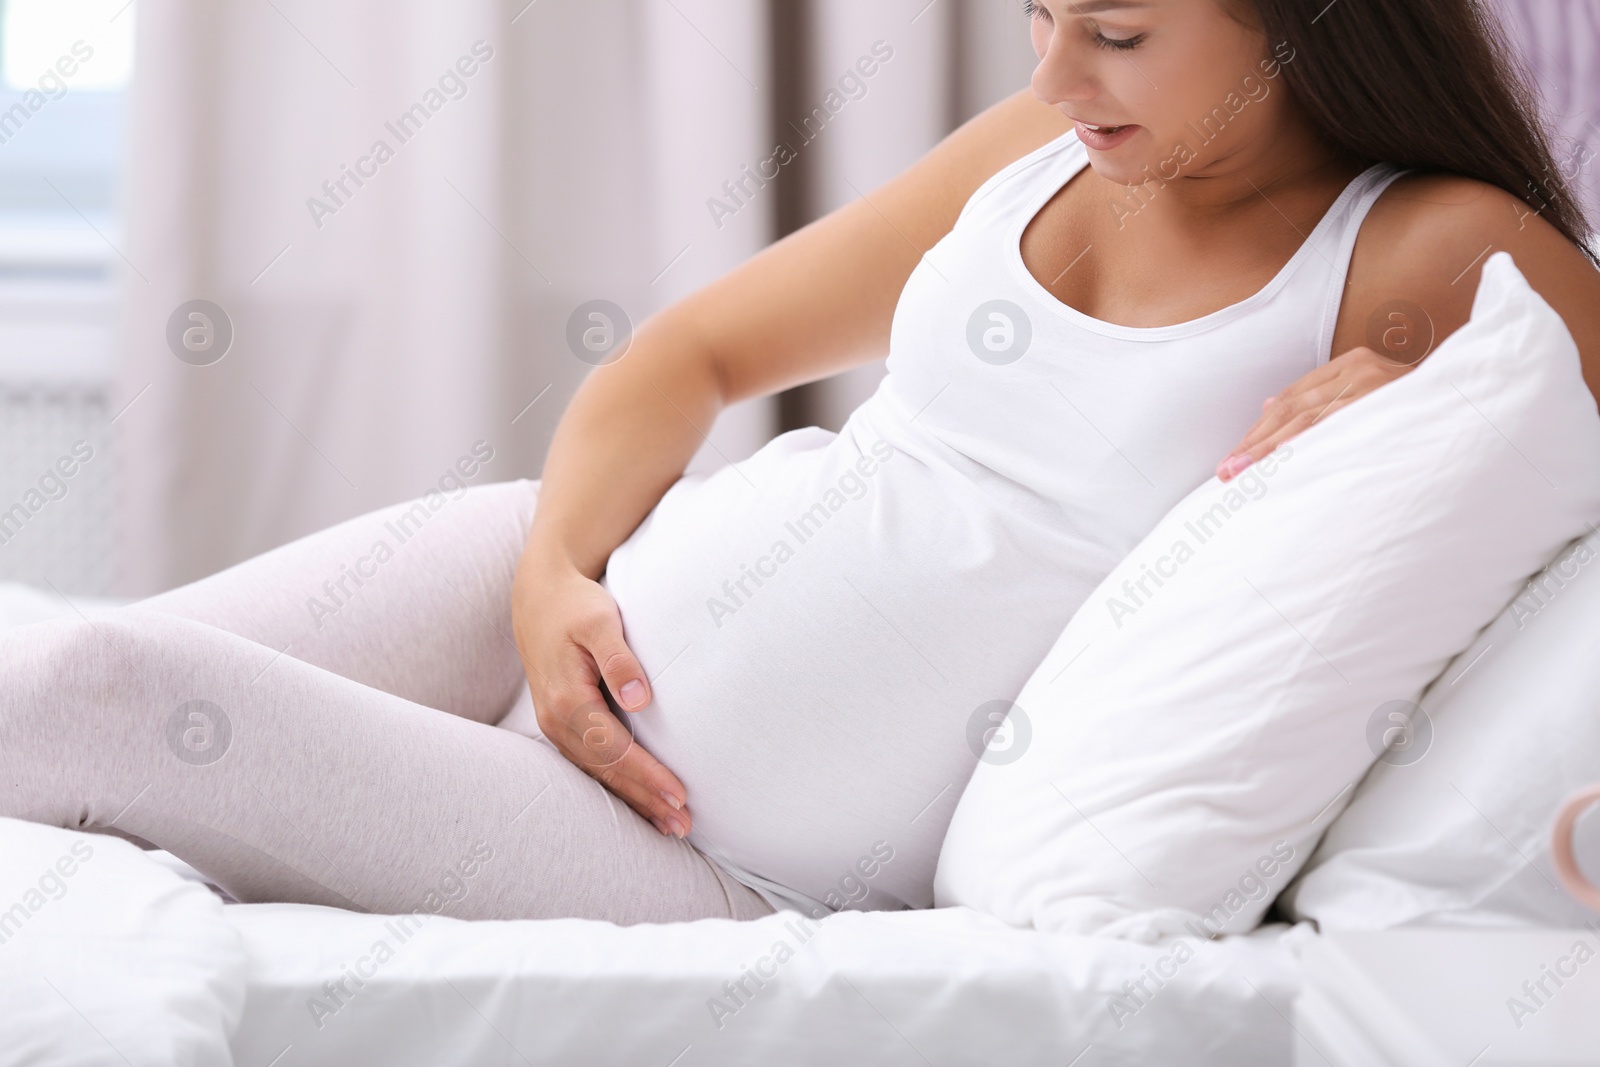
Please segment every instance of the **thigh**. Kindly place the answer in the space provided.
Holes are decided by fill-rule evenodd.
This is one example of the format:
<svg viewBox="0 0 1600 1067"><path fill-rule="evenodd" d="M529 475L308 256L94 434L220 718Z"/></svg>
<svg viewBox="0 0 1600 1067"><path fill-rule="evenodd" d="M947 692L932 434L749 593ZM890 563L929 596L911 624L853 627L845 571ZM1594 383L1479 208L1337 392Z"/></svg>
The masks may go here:
<svg viewBox="0 0 1600 1067"><path fill-rule="evenodd" d="M138 603L138 607L192 619L405 699L481 722L495 722L506 713L525 678L512 635L511 587L536 504L539 482L521 480L473 487L455 495L438 492L362 515L268 552L209 577Z"/></svg>
<svg viewBox="0 0 1600 1067"><path fill-rule="evenodd" d="M132 607L0 633L0 814L84 829L121 831L174 852L241 901L298 901L387 913L423 911L475 919L580 917L624 923L758 917L773 909L686 842L666 837L543 742L432 709L196 621Z"/></svg>

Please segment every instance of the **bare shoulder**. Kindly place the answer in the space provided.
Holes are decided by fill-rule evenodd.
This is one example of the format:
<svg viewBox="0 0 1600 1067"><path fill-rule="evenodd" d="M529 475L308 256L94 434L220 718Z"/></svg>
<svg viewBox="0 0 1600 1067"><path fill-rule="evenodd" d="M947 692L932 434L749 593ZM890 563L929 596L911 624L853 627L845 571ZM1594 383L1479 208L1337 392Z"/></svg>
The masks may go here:
<svg viewBox="0 0 1600 1067"><path fill-rule="evenodd" d="M952 132L902 173L778 241L662 313L690 343L689 348L710 365L725 403L730 403L817 380L876 359L888 348L895 309L906 283L924 253L950 231L973 193L997 172L1070 129L1065 116L1023 91L1003 100Z"/></svg>
<svg viewBox="0 0 1600 1067"><path fill-rule="evenodd" d="M1070 121L1055 108L1038 101L1029 90L1022 90L1000 101L959 127L908 169L882 187L871 199L925 248L949 232L967 201L988 179L1012 163L1065 134L1071 127Z"/></svg>
<svg viewBox="0 0 1600 1067"><path fill-rule="evenodd" d="M975 187L1007 165L1067 133L1072 127L1071 122L1055 107L1041 102L1027 89L1017 92L993 105L958 128L946 141L956 155L968 157L970 175L978 178Z"/></svg>
<svg viewBox="0 0 1600 1067"><path fill-rule="evenodd" d="M994 104L956 129L928 157L939 157L953 175L957 174L974 190L991 176L1011 163L1063 135L1072 128L1071 123L1057 108L1041 102L1026 88Z"/></svg>
<svg viewBox="0 0 1600 1067"><path fill-rule="evenodd" d="M1468 321L1484 262L1495 252L1507 251L1530 284L1564 320L1579 347L1591 391L1600 392L1600 273L1582 252L1526 202L1504 190L1474 179L1442 174L1410 174L1395 181L1373 205L1356 241L1333 347L1334 355L1368 343L1369 321L1402 302L1425 313L1435 345Z"/></svg>

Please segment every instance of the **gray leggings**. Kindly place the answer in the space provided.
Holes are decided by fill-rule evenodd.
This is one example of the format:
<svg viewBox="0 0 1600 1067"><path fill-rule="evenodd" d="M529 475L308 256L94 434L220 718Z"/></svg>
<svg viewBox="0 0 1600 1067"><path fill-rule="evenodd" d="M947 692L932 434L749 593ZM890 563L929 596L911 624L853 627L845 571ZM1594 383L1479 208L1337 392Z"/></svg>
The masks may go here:
<svg viewBox="0 0 1600 1067"><path fill-rule="evenodd" d="M685 841L664 835L542 739L497 726L528 693L511 635L511 584L537 501L538 483L523 480L471 488L455 498L438 493L358 517L181 588L130 606L0 632L0 815L133 837L170 850L239 900L307 902L382 913L425 911L465 918L587 918L629 923L768 916L774 908Z"/></svg>

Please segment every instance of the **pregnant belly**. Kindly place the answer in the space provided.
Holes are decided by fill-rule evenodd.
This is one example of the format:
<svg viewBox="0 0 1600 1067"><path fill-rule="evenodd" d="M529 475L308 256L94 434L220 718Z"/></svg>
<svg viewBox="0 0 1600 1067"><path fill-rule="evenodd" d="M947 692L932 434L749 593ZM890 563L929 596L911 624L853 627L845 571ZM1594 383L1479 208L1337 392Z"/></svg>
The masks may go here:
<svg viewBox="0 0 1600 1067"><path fill-rule="evenodd" d="M703 480L680 482L612 559L605 582L620 606L627 638L653 680L655 701L628 720L638 740L684 781L695 825L690 840L713 856L827 906L871 909L930 906L937 852L957 800L982 750L969 737L974 718L1017 693L1087 591L1084 577L1041 563L1040 545L1015 532L980 500L968 501L938 468L849 429L840 438L817 429L784 435L750 461Z"/></svg>

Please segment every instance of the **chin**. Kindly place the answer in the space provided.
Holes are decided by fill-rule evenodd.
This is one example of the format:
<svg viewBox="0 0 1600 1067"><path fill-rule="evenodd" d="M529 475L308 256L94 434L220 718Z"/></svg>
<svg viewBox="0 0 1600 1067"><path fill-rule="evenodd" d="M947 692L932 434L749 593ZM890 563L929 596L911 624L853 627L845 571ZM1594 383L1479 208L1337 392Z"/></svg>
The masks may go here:
<svg viewBox="0 0 1600 1067"><path fill-rule="evenodd" d="M1119 184L1131 186L1143 184L1149 180L1157 160L1133 155L1125 155L1119 151L1108 154L1096 153L1091 150L1089 157L1089 166L1100 177ZM1147 172L1146 167L1152 168Z"/></svg>

